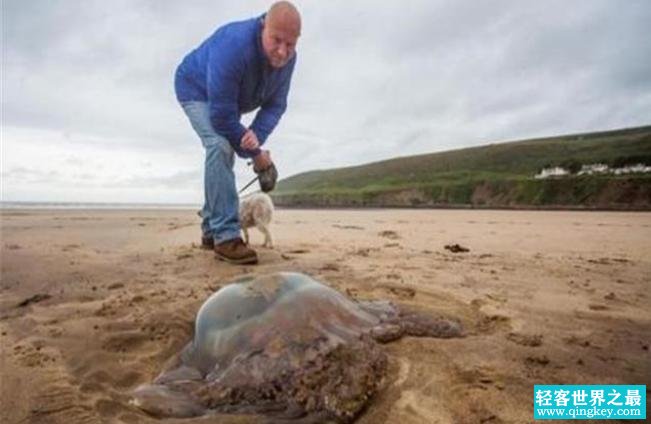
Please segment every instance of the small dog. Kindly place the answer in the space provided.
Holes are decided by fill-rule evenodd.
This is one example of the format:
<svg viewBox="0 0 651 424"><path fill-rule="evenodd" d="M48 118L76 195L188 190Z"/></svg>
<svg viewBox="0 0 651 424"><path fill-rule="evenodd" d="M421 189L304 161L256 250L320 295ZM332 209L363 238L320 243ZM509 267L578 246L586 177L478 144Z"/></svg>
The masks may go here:
<svg viewBox="0 0 651 424"><path fill-rule="evenodd" d="M255 226L259 231L263 233L265 237L263 247L268 247L273 248L273 244L269 226L271 222L274 209L273 203L269 195L261 192L250 194L241 198L239 206L239 217L240 225L243 231L245 243L249 244L249 235L247 229Z"/></svg>

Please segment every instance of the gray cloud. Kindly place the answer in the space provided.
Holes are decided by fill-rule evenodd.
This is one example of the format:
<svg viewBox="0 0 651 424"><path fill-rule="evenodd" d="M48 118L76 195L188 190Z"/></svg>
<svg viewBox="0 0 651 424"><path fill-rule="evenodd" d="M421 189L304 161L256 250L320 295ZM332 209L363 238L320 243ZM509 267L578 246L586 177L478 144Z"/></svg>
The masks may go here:
<svg viewBox="0 0 651 424"><path fill-rule="evenodd" d="M182 171L176 172L170 175L160 176L133 176L113 183L112 186L117 187L141 187L174 188L182 188L190 186L199 186L202 180L203 175L201 170L193 170L191 171Z"/></svg>
<svg viewBox="0 0 651 424"><path fill-rule="evenodd" d="M112 189L138 188L143 189L186 189L190 187L199 187L202 180L202 170L179 171L166 175L115 175L108 177L102 177L89 172L80 172L64 173L52 170L42 171L37 168L15 167L7 171L1 173L2 180L10 185L34 186L39 185L47 185L61 187L68 185L73 185L77 188Z"/></svg>
<svg viewBox="0 0 651 424"><path fill-rule="evenodd" d="M15 181L19 180L24 182L36 184L49 183L56 179L60 178L60 172L51 170L43 171L38 169L23 167L15 167L7 171L5 171L0 174L4 182L5 181Z"/></svg>
<svg viewBox="0 0 651 424"><path fill-rule="evenodd" d="M463 147L496 141L648 124L651 113L651 41L647 28L651 15L651 4L644 0L596 0L528 2L497 0L488 2L415 0L399 3L296 0L304 18L304 30L299 45L299 60L290 96L290 108L269 143L283 176L306 170L350 165L392 157ZM148 151L178 153L190 158L199 144L174 98L172 76L177 62L220 24L260 14L270 4L266 1L232 2L205 0L187 2L132 0L69 2L6 0L3 4L3 37L2 110L3 126L46 130L65 135L69 143L106 149L118 145L149 164ZM141 176L121 181L134 187L178 187L200 183L201 162L196 163L196 171L186 171L192 164L181 162L164 176L143 164ZM68 153L70 167L86 159ZM241 161L237 173L240 179L249 175Z"/></svg>

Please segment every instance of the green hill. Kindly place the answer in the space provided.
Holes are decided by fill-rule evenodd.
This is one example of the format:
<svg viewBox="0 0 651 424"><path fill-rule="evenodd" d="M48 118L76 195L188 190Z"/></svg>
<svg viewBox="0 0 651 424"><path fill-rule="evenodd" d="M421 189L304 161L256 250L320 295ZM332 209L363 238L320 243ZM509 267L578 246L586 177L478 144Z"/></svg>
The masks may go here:
<svg viewBox="0 0 651 424"><path fill-rule="evenodd" d="M559 166L576 171L584 164L605 163L613 168L640 163L651 166L651 126L501 143L437 153L397 158L358 166L302 173L280 181L272 195L276 204L281 206L332 207L548 207L625 209L651 209L651 174L602 175L582 176L575 175L545 179L535 179L534 175L544 168Z"/></svg>

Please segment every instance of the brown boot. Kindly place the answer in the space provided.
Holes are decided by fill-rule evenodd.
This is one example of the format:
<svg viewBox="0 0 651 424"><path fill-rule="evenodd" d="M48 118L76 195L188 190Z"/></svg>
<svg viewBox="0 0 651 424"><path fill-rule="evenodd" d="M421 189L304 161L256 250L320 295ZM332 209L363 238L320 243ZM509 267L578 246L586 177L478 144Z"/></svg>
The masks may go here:
<svg viewBox="0 0 651 424"><path fill-rule="evenodd" d="M214 250L218 259L235 264L256 264L258 261L257 255L255 251L246 246L240 237L234 239L228 240L218 244L215 244Z"/></svg>
<svg viewBox="0 0 651 424"><path fill-rule="evenodd" d="M212 236L207 236L203 235L201 239L201 248L204 249L209 250L213 250L214 248L214 240Z"/></svg>

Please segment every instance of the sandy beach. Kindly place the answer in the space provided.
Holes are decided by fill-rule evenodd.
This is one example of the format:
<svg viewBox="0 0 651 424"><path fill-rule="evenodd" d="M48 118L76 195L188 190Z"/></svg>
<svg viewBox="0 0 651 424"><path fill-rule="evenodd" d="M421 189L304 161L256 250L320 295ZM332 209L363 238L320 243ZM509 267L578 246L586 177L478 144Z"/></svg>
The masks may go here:
<svg viewBox="0 0 651 424"><path fill-rule="evenodd" d="M258 248L264 237L252 229L252 245L259 249L259 266L235 266L216 261L211 252L199 249L199 219L193 210L3 210L1 218L0 361L0 423L148 423L159 422L129 404L129 391L152 380L174 354L191 339L194 314L205 299L234 276L282 271L304 272L356 299L386 299L459 318L467 329L464 339L405 338L384 346L389 356L389 372L384 385L357 423L532 423L533 384L651 384L651 213L437 210L278 210L272 225L275 249ZM260 417L226 415L165 422L262 423ZM454 253L443 246L457 243L470 251Z"/></svg>

